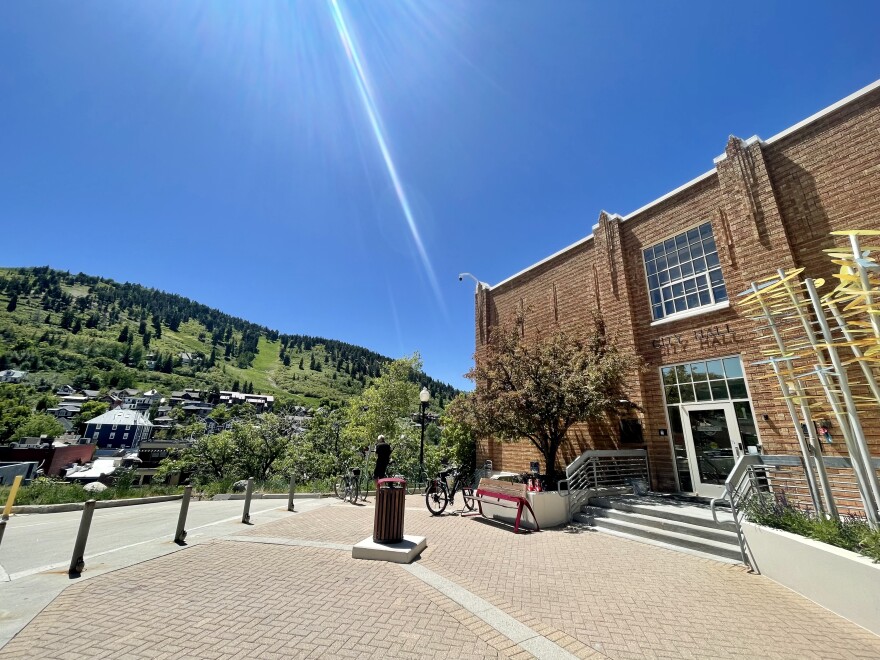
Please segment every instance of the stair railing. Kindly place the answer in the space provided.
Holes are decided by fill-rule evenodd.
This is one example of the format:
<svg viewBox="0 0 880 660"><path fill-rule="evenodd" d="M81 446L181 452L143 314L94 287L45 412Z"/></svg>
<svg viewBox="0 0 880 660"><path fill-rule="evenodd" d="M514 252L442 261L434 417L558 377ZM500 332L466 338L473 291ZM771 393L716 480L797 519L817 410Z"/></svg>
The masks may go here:
<svg viewBox="0 0 880 660"><path fill-rule="evenodd" d="M559 492L568 491L569 501L569 521L576 513L588 500L595 490L602 488L631 486L634 481L642 480L648 488L650 481L650 475L646 449L636 449L632 450L587 450L566 467L566 477L558 482Z"/></svg>
<svg viewBox="0 0 880 660"><path fill-rule="evenodd" d="M793 455L756 455L748 454L740 457L725 482L725 495L710 501L710 507L713 517L717 523L716 506L723 505L730 507L744 563L758 573L758 567L752 559L746 540L743 535L741 524L745 517L744 506L749 499L759 493L769 493L779 500L800 509L815 512L815 508L811 495L806 471L801 456ZM851 460L847 457L822 456L835 506L843 514L853 516L864 516L862 500L859 493L855 472ZM880 470L880 459L872 458L872 468L876 471Z"/></svg>

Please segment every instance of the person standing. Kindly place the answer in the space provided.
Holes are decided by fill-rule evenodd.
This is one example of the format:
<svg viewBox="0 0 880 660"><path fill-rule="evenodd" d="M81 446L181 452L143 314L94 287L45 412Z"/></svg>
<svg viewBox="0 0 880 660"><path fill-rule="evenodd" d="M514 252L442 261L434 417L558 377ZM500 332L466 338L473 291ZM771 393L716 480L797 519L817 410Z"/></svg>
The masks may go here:
<svg viewBox="0 0 880 660"><path fill-rule="evenodd" d="M377 483L376 487L378 491L378 480L386 477L386 472L390 461L390 457L392 449L390 445L386 442L384 435L379 435L377 439L377 443L375 447L376 459L376 463L374 473L374 478Z"/></svg>

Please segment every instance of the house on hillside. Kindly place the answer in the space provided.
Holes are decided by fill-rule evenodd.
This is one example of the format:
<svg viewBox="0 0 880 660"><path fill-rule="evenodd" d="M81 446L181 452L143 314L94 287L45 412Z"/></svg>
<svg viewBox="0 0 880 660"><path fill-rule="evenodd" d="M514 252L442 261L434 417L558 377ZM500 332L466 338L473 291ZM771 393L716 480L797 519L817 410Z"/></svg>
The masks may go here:
<svg viewBox="0 0 880 660"><path fill-rule="evenodd" d="M8 369L4 371L0 371L0 382L7 383L20 383L28 376L26 371Z"/></svg>
<svg viewBox="0 0 880 660"><path fill-rule="evenodd" d="M201 364L202 358L194 353L186 352L182 352L177 354L182 366L187 366Z"/></svg>
<svg viewBox="0 0 880 660"><path fill-rule="evenodd" d="M191 402L203 401L203 392L199 390L186 389L182 391L172 391L170 399L170 404L173 406L180 405L184 405Z"/></svg>
<svg viewBox="0 0 880 660"><path fill-rule="evenodd" d="M76 393L76 389L70 385L64 384L59 387L56 391L56 395L61 396L71 395Z"/></svg>
<svg viewBox="0 0 880 660"><path fill-rule="evenodd" d="M89 442L96 444L102 449L119 449L136 448L141 442L150 438L154 425L143 415L136 410L116 409L105 413L87 421L84 436Z"/></svg>
<svg viewBox="0 0 880 660"><path fill-rule="evenodd" d="M274 397L270 395L246 394L230 391L221 391L219 403L229 407L239 404L248 404L252 406L259 412L267 412L271 411L274 405Z"/></svg>

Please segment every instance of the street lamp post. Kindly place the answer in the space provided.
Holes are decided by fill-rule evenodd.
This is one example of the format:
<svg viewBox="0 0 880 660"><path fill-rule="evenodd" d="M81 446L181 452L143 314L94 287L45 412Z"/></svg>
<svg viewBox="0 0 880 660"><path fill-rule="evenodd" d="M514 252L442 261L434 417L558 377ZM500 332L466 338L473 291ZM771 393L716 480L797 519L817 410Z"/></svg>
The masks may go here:
<svg viewBox="0 0 880 660"><path fill-rule="evenodd" d="M426 421L426 412L431 396L427 387L423 387L419 394L420 404L420 425L421 429L420 440L420 457L419 455L420 472L419 479L422 475L426 475L424 467L424 441Z"/></svg>

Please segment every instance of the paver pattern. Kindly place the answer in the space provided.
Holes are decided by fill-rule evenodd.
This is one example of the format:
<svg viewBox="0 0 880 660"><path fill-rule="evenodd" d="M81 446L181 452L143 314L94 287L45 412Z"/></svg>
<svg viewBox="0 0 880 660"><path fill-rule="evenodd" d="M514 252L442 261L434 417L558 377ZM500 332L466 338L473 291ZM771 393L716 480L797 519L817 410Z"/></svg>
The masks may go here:
<svg viewBox="0 0 880 660"><path fill-rule="evenodd" d="M0 652L0 657L252 658L297 657L408 657L527 658L529 654L482 620L397 565L351 559L350 552L334 549L241 542L249 536L354 544L372 533L372 497L367 507L338 504L245 530L236 542L216 541L72 585ZM429 537L420 564L481 597L578 657L821 658L880 657L880 638L764 578L742 568L576 528L515 535L507 527L455 516L430 517L418 496L407 497L406 533Z"/></svg>

